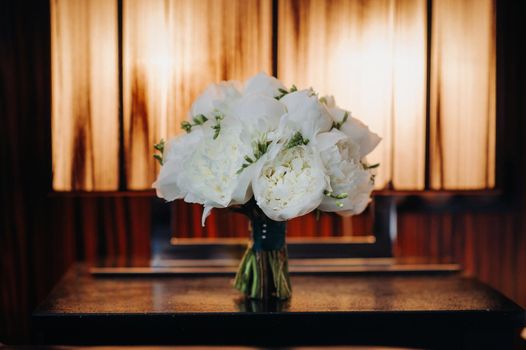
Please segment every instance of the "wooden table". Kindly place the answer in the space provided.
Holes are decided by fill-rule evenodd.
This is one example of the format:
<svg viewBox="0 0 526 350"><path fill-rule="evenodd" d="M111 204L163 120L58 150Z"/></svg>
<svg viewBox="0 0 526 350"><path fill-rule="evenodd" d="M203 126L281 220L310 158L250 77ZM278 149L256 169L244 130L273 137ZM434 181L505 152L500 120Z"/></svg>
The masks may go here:
<svg viewBox="0 0 526 350"><path fill-rule="evenodd" d="M398 273L346 273L296 274L292 276L293 297L288 303L246 301L231 287L233 278L232 274L164 274L160 275L94 276L82 265L77 265L68 272L48 297L32 315L38 341L45 344L157 344L281 346L322 345L382 345L432 348L510 348L524 324L524 310L496 291L474 280L450 273L420 274Z"/></svg>

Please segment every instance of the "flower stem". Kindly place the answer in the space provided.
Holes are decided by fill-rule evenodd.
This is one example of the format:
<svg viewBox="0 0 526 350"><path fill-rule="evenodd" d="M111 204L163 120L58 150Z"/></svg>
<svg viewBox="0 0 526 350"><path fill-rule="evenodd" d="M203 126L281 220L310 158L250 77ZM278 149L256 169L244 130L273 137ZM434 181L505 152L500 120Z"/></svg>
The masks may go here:
<svg viewBox="0 0 526 350"><path fill-rule="evenodd" d="M234 287L252 299L264 299L269 297L273 297L282 300L290 298L292 292L288 269L288 258L286 246L278 250L266 251L261 250L253 252L252 247L248 247L242 259L234 281Z"/></svg>

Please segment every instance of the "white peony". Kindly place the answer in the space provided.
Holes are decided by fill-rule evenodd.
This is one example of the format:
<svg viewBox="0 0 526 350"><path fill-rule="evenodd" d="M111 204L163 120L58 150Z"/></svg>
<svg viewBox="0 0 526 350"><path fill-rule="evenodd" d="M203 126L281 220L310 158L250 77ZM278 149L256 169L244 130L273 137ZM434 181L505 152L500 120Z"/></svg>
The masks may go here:
<svg viewBox="0 0 526 350"><path fill-rule="evenodd" d="M335 104L334 98L329 96L319 99L312 89L297 91L295 87L289 90L278 80L263 73L259 73L247 81L242 88L240 83L230 81L210 85L196 100L191 107L188 120L181 124L186 133L169 141L162 154L163 163L158 178L153 185L158 196L167 200L183 199L187 202L203 204L204 208L202 225L212 209L246 204L253 196L260 209L271 219L281 221L304 215L315 209L351 215L361 213L368 204L373 186L371 170L364 166L365 156L373 150L381 139L377 135L369 131L368 127Z"/></svg>
<svg viewBox="0 0 526 350"><path fill-rule="evenodd" d="M337 212L342 215L356 215L361 213L366 207L370 201L370 195L374 187L371 170L365 168L358 157L359 146L355 143L342 132L336 129L334 129L329 132L318 135L317 140L322 160L330 179L330 184L319 207L320 210L328 212Z"/></svg>
<svg viewBox="0 0 526 350"><path fill-rule="evenodd" d="M328 185L328 178L324 172L324 168L318 153L311 145L300 145L289 148L286 144L280 145L276 144L277 150L269 153L255 174L253 181L254 196L258 205L269 218L276 221L283 221L307 214L319 206L323 198L325 189ZM275 153L275 157L271 156Z"/></svg>
<svg viewBox="0 0 526 350"><path fill-rule="evenodd" d="M355 143L359 146L359 158L361 159L374 150L381 140L379 136L369 130L368 126L352 116L350 111L347 111L337 106L333 96L325 96L321 98L328 110L338 128L344 133Z"/></svg>
<svg viewBox="0 0 526 350"><path fill-rule="evenodd" d="M234 103L232 107L231 115L236 118L243 126L246 132L252 134L258 134L267 133L275 130L278 128L281 118L286 113L286 107L275 99L267 96L254 93L245 95Z"/></svg>
<svg viewBox="0 0 526 350"><path fill-rule="evenodd" d="M286 90L284 85L279 80L264 73L260 72L245 83L244 94L257 94L272 98L280 96L282 91Z"/></svg>
<svg viewBox="0 0 526 350"><path fill-rule="evenodd" d="M240 87L240 83L235 81L227 81L216 84L209 85L203 93L195 100L190 109L188 119L191 120L196 116L203 115L209 119L213 118L216 112L219 112L223 114L227 114L232 104L241 97Z"/></svg>
<svg viewBox="0 0 526 350"><path fill-rule="evenodd" d="M252 194L250 185L251 175L251 169L238 173L245 161L245 156L252 153L251 140L247 138L241 125L234 119L226 117L220 123L221 127L220 132L215 137L215 131L211 128L204 128L205 132L201 142L195 145L190 157L187 158L180 175L180 186L188 190L184 201L203 204L205 208L203 215L203 224L211 208L222 208L238 204L244 204L251 198Z"/></svg>
<svg viewBox="0 0 526 350"><path fill-rule="evenodd" d="M180 136L169 144L164 155L164 164L157 180L154 184L159 196L168 200L184 198L186 202L203 204L205 208L203 215L203 225L212 208L220 208L246 203L252 196L251 180L255 166L262 154L260 147L267 147L267 133L277 128L281 117L285 112L285 107L275 99L257 94L239 95L234 84L223 83L210 85L192 107L193 118L186 122L188 134ZM252 163L247 163L247 159L253 159Z"/></svg>
<svg viewBox="0 0 526 350"><path fill-rule="evenodd" d="M163 165L157 178L153 185L156 190L158 197L163 198L167 201L171 201L184 198L188 192L180 180L182 173L185 168L184 165L192 154L192 150L202 141L203 135L203 128L198 126L193 128L193 132L186 135L181 135L172 139L166 144L163 156Z"/></svg>
<svg viewBox="0 0 526 350"><path fill-rule="evenodd" d="M280 99L287 109L287 114L282 118L280 128L278 132L281 137L288 137L298 131L306 138L311 139L321 132L330 131L333 121L330 114L326 108L319 100L312 90L302 90L296 92L290 93Z"/></svg>

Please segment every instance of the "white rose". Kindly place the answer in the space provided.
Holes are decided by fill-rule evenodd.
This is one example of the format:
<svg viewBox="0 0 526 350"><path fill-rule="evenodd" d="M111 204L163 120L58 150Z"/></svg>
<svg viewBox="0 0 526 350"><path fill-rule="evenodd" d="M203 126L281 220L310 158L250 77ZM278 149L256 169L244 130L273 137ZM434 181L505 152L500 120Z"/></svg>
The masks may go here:
<svg viewBox="0 0 526 350"><path fill-rule="evenodd" d="M280 89L285 90L285 86L277 79L264 73L265 72L261 72L256 75L245 82L244 94L258 94L273 98L281 95Z"/></svg>
<svg viewBox="0 0 526 350"><path fill-rule="evenodd" d="M324 172L324 168L318 153L311 145L302 145L289 148L282 144L274 144L273 147L278 147L266 154L265 161L261 163L256 171L252 184L255 199L258 205L269 218L278 221L283 221L307 214L319 206L324 196L323 192L328 185L328 178Z"/></svg>
<svg viewBox="0 0 526 350"><path fill-rule="evenodd" d="M214 118L215 112L219 112L223 114L227 114L232 104L242 96L239 90L239 83L235 81L224 81L217 84L210 84L207 88L194 102L191 107L189 113L189 120L199 115L203 115L209 119Z"/></svg>
<svg viewBox="0 0 526 350"><path fill-rule="evenodd" d="M330 178L330 185L319 207L320 210L330 212L337 212L342 215L355 215L361 213L367 206L370 201L370 196L375 184L371 179L371 170L366 170L362 164L356 156L359 147L354 143L343 133L333 128L330 132L319 134L317 138L317 142L320 152L321 158Z"/></svg>

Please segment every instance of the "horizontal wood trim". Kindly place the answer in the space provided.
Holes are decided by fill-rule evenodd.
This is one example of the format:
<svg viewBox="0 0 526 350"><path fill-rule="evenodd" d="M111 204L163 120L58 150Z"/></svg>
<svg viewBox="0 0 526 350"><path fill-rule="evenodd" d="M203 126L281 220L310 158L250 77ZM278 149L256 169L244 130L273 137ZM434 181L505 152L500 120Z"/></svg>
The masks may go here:
<svg viewBox="0 0 526 350"><path fill-rule="evenodd" d="M134 191L57 191L49 192L48 196L51 197L81 198L92 197L151 197L155 197L155 190L138 190Z"/></svg>
<svg viewBox="0 0 526 350"><path fill-rule="evenodd" d="M373 191L373 196L392 196L396 197L413 196L423 196L427 197L442 196L458 196L499 197L503 195L502 191L498 189L484 190L396 190L382 189ZM151 189L152 190L137 190L115 191L81 191L77 190L71 191L53 191L49 193L49 196L62 197L109 197L127 196L131 197L136 196L147 196L156 197L155 190Z"/></svg>
<svg viewBox="0 0 526 350"><path fill-rule="evenodd" d="M289 259L289 269L292 274L341 273L391 273L395 274L400 273L404 274L409 273L456 273L460 271L460 266L457 264L397 264L395 259ZM237 271L238 260L232 260L224 259L222 260L197 260L193 261L187 260L181 261L175 260L163 261L166 265L162 266L140 267L92 267L88 270L92 275L99 276L148 276L171 275L184 275L188 274L205 275L211 274L228 275L235 274Z"/></svg>
<svg viewBox="0 0 526 350"><path fill-rule="evenodd" d="M287 238L287 245L304 244L318 244L322 245L327 244L348 244L352 243L373 244L377 241L373 235L369 236L357 236L335 237L291 237ZM193 246L212 245L246 245L248 237L246 238L179 238L173 237L171 240L171 244L176 246L179 245Z"/></svg>

